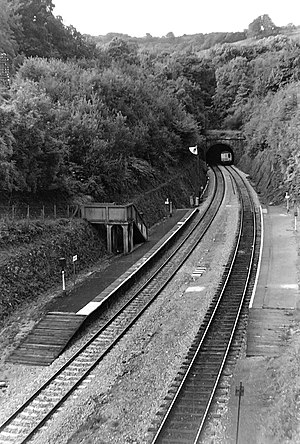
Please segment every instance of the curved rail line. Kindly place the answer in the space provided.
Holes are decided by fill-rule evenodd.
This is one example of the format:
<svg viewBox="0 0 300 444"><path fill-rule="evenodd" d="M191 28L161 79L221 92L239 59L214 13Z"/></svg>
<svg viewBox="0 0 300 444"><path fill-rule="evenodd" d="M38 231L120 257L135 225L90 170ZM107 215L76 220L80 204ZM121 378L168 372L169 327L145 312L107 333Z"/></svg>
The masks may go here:
<svg viewBox="0 0 300 444"><path fill-rule="evenodd" d="M193 221L186 236L161 266L155 272L123 307L90 338L74 355L15 412L0 426L0 444L12 443L19 444L27 442L38 432L45 423L74 391L79 388L82 383L103 358L134 324L141 315L157 297L196 247L215 217L223 200L225 191L225 183L223 175L218 170L214 173L219 186L215 186L214 197L205 214L197 216Z"/></svg>
<svg viewBox="0 0 300 444"><path fill-rule="evenodd" d="M252 200L249 190L241 176L233 168L227 168L236 183L241 203L238 234L235 248L223 278L223 284L211 305L175 380L158 415L163 418L157 427L150 428L148 432L154 432L153 444L194 444L198 443L218 385L234 335L242 308L252 268L256 233L256 219Z"/></svg>

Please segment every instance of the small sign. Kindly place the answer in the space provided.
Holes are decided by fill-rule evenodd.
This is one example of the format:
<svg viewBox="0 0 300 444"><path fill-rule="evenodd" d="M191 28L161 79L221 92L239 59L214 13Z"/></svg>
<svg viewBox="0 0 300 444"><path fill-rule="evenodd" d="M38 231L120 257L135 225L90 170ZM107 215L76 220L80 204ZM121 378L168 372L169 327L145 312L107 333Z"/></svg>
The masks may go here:
<svg viewBox="0 0 300 444"><path fill-rule="evenodd" d="M78 258L77 254L76 256L75 254L72 258L73 262L76 262Z"/></svg>
<svg viewBox="0 0 300 444"><path fill-rule="evenodd" d="M193 147L189 147L190 152L195 155L199 154L198 153L198 150L197 145Z"/></svg>
<svg viewBox="0 0 300 444"><path fill-rule="evenodd" d="M286 191L285 198L285 199L289 199L290 197L288 193Z"/></svg>

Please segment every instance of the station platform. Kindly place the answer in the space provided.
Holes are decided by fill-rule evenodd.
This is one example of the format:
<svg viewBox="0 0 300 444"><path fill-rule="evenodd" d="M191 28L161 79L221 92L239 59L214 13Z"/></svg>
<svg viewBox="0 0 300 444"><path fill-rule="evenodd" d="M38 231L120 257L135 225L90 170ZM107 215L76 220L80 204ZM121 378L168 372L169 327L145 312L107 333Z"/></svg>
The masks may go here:
<svg viewBox="0 0 300 444"><path fill-rule="evenodd" d="M282 206L263 206L262 211L262 221L263 239L261 260L259 274L255 292L250 303L249 319L247 335L247 356L275 356L280 354L282 348L286 346L284 332L293 320L299 319L300 297L298 282L298 254L297 237L300 224L295 218L293 212L287 212L286 207Z"/></svg>
<svg viewBox="0 0 300 444"><path fill-rule="evenodd" d="M147 265L159 250L164 248L198 212L198 208L190 209L176 209L172 215L166 218L151 229L148 241L142 244L129 254L114 257L110 265L101 271L97 271L62 297L54 299L48 307L48 312L33 329L24 340L8 358L8 362L20 364L40 366L49 365L60 355L72 337L85 321L87 317L100 307L107 300L114 294L116 294L121 286L131 281L140 270Z"/></svg>
<svg viewBox="0 0 300 444"><path fill-rule="evenodd" d="M89 303L99 301L99 294L108 293L118 285L118 279L124 279L124 274L133 272L139 265L140 260L144 261L149 255L155 253L156 250L160 248L161 244L172 235L172 233L178 229L186 216L188 216L194 210L186 209L176 209L171 217L167 217L161 222L151 229L148 241L138 246L135 250L128 254L117 255L113 259L111 264L103 270L95 272L83 282L73 288L62 298L54 300L49 309L50 311L65 312L72 312L85 315L89 314L89 310L85 308Z"/></svg>

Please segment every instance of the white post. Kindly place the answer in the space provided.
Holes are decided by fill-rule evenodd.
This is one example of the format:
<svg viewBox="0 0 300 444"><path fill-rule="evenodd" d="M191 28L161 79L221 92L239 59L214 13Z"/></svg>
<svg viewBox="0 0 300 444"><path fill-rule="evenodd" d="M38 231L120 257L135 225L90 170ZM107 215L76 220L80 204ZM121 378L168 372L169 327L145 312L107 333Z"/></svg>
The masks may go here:
<svg viewBox="0 0 300 444"><path fill-rule="evenodd" d="M62 281L63 293L65 296L66 292L65 277L65 275L66 261L67 260L63 257L59 259L59 261L61 269Z"/></svg>
<svg viewBox="0 0 300 444"><path fill-rule="evenodd" d="M62 282L63 292L65 293L66 288L65 285L65 272L66 271L62 270Z"/></svg>
<svg viewBox="0 0 300 444"><path fill-rule="evenodd" d="M289 201L290 197L287 191L285 195L286 203L287 213L289 213Z"/></svg>

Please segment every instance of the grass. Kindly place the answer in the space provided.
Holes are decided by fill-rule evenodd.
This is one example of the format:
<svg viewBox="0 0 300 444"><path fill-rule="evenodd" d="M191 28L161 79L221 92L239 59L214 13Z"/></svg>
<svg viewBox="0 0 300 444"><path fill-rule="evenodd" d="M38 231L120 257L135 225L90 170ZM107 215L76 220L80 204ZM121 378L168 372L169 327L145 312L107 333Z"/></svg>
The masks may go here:
<svg viewBox="0 0 300 444"><path fill-rule="evenodd" d="M294 334L294 336L291 344L281 356L272 361L268 373L268 381L267 392L273 395L273 400L269 408L269 412L265 420L265 425L264 425L266 436L273 437L274 444L295 443L300 443L299 417L300 413L300 333Z"/></svg>

